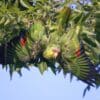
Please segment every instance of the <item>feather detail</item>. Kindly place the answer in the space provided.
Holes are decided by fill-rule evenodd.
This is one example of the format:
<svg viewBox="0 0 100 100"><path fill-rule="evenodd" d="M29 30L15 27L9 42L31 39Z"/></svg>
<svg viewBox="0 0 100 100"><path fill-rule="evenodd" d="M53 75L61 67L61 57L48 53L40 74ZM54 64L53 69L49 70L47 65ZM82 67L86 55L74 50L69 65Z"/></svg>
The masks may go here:
<svg viewBox="0 0 100 100"><path fill-rule="evenodd" d="M84 50L81 46L81 48L77 49L75 52L76 57L80 57L84 52Z"/></svg>
<svg viewBox="0 0 100 100"><path fill-rule="evenodd" d="M78 58L81 54L81 52L79 48L75 53L75 54Z"/></svg>

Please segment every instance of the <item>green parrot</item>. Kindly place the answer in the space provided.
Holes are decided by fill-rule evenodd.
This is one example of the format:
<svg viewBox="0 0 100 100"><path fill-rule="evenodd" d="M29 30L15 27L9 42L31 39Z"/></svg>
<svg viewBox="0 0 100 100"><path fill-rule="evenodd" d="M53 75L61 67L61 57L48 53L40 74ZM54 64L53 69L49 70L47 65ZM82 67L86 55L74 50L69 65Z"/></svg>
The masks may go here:
<svg viewBox="0 0 100 100"><path fill-rule="evenodd" d="M31 40L28 33L25 32L27 31L23 31L19 34L23 34L19 36L21 37L20 38L18 43L16 44L15 49L16 55L20 61L25 62L27 62L31 60L31 59L35 59L37 55L39 52L40 49L41 51L39 42L35 42Z"/></svg>
<svg viewBox="0 0 100 100"><path fill-rule="evenodd" d="M78 79L81 80L86 83L92 86L95 85L97 80L98 80L97 77L98 76L100 76L96 69L95 70L96 66L91 60L88 56L85 51L85 48L80 38L79 39L80 33L82 29L81 25L77 25L73 27L69 32L70 33L63 34L65 35L61 38L61 42L62 46L61 44L62 57L65 63L65 65L63 67L63 69L65 76L67 73L68 72L72 73L70 74L73 75L77 76ZM60 62L62 66L63 64L64 63L62 63Z"/></svg>

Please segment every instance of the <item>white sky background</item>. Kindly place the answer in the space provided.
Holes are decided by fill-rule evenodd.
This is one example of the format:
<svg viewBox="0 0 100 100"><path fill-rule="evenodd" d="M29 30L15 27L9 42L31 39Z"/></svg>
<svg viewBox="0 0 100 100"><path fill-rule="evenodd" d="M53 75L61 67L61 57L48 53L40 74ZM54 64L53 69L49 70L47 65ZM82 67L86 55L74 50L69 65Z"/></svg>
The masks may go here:
<svg viewBox="0 0 100 100"><path fill-rule="evenodd" d="M29 71L23 69L23 76L21 77L19 77L19 75L15 73L12 80L10 80L9 73L2 69L0 65L0 100L100 100L100 88L96 90L95 88L91 88L90 92L87 92L87 93L84 99L82 96L83 91L86 86L85 84L80 81L76 81L76 79L74 79L70 84L70 80L68 76L65 79L62 73L59 74L55 76L50 70L46 71L43 75L43 76L39 73L38 69L34 68L34 67Z"/></svg>

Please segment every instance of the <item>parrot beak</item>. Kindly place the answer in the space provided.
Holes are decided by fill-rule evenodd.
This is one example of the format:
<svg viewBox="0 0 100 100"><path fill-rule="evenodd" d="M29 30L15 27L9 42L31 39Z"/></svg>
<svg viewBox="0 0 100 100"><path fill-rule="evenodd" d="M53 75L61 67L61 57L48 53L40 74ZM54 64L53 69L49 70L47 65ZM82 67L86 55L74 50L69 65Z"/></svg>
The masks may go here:
<svg viewBox="0 0 100 100"><path fill-rule="evenodd" d="M54 54L54 58L57 58L60 52L60 49L59 48L55 48L52 50Z"/></svg>

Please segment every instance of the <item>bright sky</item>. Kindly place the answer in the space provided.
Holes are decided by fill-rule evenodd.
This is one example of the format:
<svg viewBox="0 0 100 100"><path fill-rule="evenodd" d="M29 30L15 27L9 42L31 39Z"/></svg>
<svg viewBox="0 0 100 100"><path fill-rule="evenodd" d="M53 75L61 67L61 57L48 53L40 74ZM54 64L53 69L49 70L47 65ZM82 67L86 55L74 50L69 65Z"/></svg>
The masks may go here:
<svg viewBox="0 0 100 100"><path fill-rule="evenodd" d="M19 77L19 75L15 73L12 80L10 80L9 73L4 70L1 69L1 65L0 68L0 100L100 100L100 88L96 90L97 89L92 88L89 93L88 91L84 99L82 98L82 94L84 89L86 85L78 80L77 82L75 78L70 84L69 76L68 75L65 79L62 73L59 74L55 76L50 70L46 71L42 76L39 72L38 69L34 68L33 68L29 71L23 69L23 76L21 77Z"/></svg>

